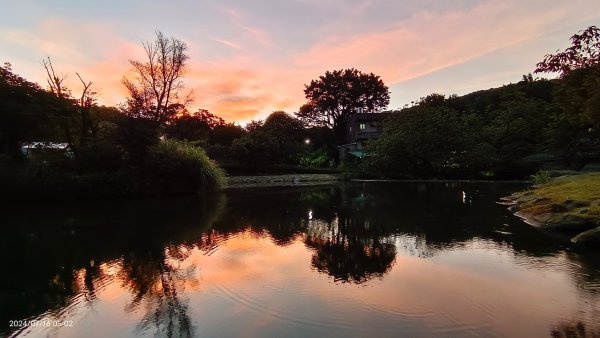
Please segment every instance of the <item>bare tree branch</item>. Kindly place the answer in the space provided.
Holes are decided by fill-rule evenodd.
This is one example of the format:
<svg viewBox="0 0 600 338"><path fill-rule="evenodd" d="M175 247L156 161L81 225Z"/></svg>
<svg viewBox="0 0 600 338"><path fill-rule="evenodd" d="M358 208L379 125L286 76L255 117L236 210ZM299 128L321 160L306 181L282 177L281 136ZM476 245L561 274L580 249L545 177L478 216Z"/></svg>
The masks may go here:
<svg viewBox="0 0 600 338"><path fill-rule="evenodd" d="M137 78L136 84L124 77L123 83L130 93L128 101L128 113L132 116L148 119L160 124L166 123L174 113L172 107L177 104L184 105L189 102L189 95L180 103L179 98L179 90L183 87L181 79L185 72L188 57L186 53L187 46L183 41L173 38L166 38L162 32L157 31L155 41L142 43L146 56L145 62L130 60Z"/></svg>
<svg viewBox="0 0 600 338"><path fill-rule="evenodd" d="M84 89L82 92L80 99L80 106L83 107L90 105L89 99L90 97L88 91L92 84L92 82L91 81L86 84L86 83L82 78L78 72L76 72L76 74L82 83L84 87Z"/></svg>
<svg viewBox="0 0 600 338"><path fill-rule="evenodd" d="M50 57L47 57L47 61L45 58L43 61L43 65L46 71L47 75L47 82L49 86L52 93L59 97L67 97L68 93L67 89L62 84L66 77L67 76L61 75L57 75L53 67Z"/></svg>

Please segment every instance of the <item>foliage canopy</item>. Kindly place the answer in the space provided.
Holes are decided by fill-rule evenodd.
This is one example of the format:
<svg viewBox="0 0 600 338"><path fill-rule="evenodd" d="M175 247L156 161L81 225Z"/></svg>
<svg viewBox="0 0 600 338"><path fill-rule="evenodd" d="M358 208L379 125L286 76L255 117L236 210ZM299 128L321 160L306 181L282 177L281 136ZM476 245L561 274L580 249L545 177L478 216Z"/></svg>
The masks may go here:
<svg viewBox="0 0 600 338"><path fill-rule="evenodd" d="M344 123L347 117L355 112L357 108L362 108L366 111L372 112L386 108L389 103L389 90L380 77L372 73L364 73L356 69L349 69L328 71L316 80L312 80L310 84L306 85L304 91L307 102L295 115L308 125L331 127L338 132L344 129Z"/></svg>
<svg viewBox="0 0 600 338"><path fill-rule="evenodd" d="M542 61L538 63L534 73L558 72L561 78L577 69L586 68L600 65L600 29L595 26L591 26L575 35L570 38L572 45L562 52L557 51L557 54L547 54Z"/></svg>

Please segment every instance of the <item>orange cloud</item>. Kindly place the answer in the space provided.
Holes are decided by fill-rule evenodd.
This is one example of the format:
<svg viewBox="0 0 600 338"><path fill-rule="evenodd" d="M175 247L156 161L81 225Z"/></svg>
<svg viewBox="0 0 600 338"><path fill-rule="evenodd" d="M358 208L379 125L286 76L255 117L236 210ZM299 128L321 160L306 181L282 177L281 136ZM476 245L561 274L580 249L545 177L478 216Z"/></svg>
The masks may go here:
<svg viewBox="0 0 600 338"><path fill-rule="evenodd" d="M263 118L274 110L287 110L293 113L303 102L302 85L305 77L302 73L283 70L277 65L258 64L258 60L239 58L234 60L226 60L218 62L205 62L194 60L190 61L189 71L186 75L188 87L194 90L194 106L206 108L228 121L246 122L252 119Z"/></svg>
<svg viewBox="0 0 600 338"><path fill-rule="evenodd" d="M119 37L119 35L111 25L97 22L80 22L55 18L49 18L30 29L0 29L6 40L16 47L27 49L37 61L29 62L14 61L15 71L42 86L46 85L46 74L42 64L43 59L50 57L56 72L65 78L64 83L71 90L74 97L79 97L83 85L74 73L78 72L86 82L93 82L91 89L98 92L99 103L113 105L124 101L125 90L120 83L121 79L129 70L128 59L137 58L143 56L143 50L140 44L136 44Z"/></svg>

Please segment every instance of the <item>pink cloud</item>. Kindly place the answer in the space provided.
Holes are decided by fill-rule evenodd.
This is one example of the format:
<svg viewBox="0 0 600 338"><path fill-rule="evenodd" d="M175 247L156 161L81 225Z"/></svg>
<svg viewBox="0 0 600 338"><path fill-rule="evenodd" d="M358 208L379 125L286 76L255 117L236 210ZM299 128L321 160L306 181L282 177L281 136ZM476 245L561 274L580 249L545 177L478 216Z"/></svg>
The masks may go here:
<svg viewBox="0 0 600 338"><path fill-rule="evenodd" d="M249 24L246 16L242 13L234 8L228 7L220 7L221 11L225 13L228 19L233 25L243 32L245 36L251 39L251 42L258 43L264 46L271 46L271 39L267 31L258 27Z"/></svg>
<svg viewBox="0 0 600 338"><path fill-rule="evenodd" d="M270 46L271 42L267 31L259 28L247 25L242 24L238 24L239 27L246 32L247 32L250 37L255 41L265 46Z"/></svg>
<svg viewBox="0 0 600 338"><path fill-rule="evenodd" d="M221 6L220 9L228 16L233 19L238 19L242 17L241 13L238 11L230 7L225 6Z"/></svg>
<svg viewBox="0 0 600 338"><path fill-rule="evenodd" d="M427 12L421 12L387 30L351 36L332 36L317 44L296 58L296 63L301 66L335 68L355 67L381 75L389 83L395 83L433 72L440 69L461 63L501 48L525 41L540 35L554 23L560 20L564 13L558 8L537 16L534 23L528 13L507 2L492 1L480 5L466 12L452 12L435 15Z"/></svg>
<svg viewBox="0 0 600 338"><path fill-rule="evenodd" d="M237 49L243 49L240 45L234 42L230 41L226 39L218 38L212 37L214 38L209 38L214 41L215 41L232 48Z"/></svg>

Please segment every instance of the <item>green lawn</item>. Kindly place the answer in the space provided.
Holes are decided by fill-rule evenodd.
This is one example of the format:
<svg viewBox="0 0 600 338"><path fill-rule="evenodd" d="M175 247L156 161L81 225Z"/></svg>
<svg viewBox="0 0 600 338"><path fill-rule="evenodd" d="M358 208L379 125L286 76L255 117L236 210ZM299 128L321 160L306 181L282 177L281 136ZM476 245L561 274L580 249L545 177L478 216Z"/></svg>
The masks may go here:
<svg viewBox="0 0 600 338"><path fill-rule="evenodd" d="M516 195L518 199L520 207L522 211L535 216L546 213L564 213L578 216L579 217L600 219L600 173L587 174L558 177L543 185L537 186L530 190Z"/></svg>

